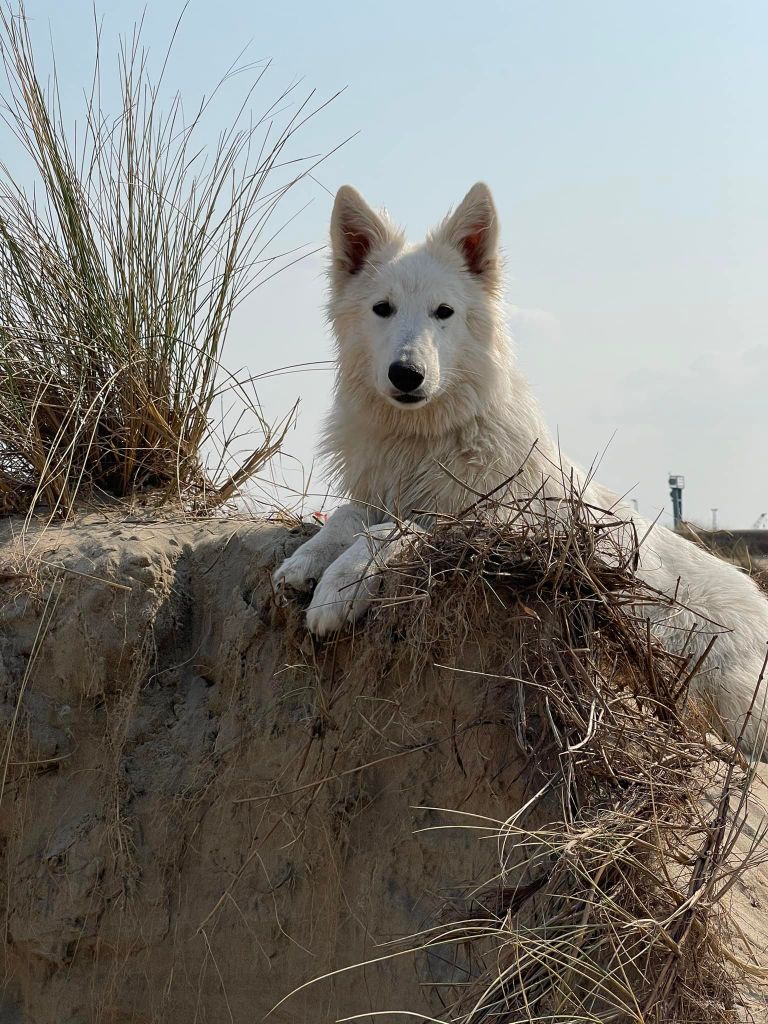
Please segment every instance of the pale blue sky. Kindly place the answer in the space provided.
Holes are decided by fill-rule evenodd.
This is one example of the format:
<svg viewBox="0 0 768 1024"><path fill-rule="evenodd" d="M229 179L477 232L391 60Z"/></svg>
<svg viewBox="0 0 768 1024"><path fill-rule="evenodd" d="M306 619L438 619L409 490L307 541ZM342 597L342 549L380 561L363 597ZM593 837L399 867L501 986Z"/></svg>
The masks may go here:
<svg viewBox="0 0 768 1024"><path fill-rule="evenodd" d="M393 0L386 4L191 0L166 77L191 102L213 84L246 42L250 59L271 57L274 63L253 105L257 110L298 75L324 97L346 86L346 91L307 131L298 147L306 153L330 148L354 132L360 132L286 203L286 215L313 201L285 232L283 244L324 243L332 191L348 180L418 236L479 178L491 184L499 207L508 268L508 296L518 356L567 452L586 464L610 442L599 476L617 491L631 490L647 516L668 505L667 471L686 474L686 513L706 523L715 505L725 526L749 526L768 506L765 451L768 420L768 310L765 298L768 267L768 4L755 2L567 0L446 2ZM315 257L260 289L237 317L230 340L229 365L259 372L273 365L329 357L330 345L322 314L322 259ZM66 101L75 109L92 64L91 0L27 0L35 36L44 44L53 36ZM330 373L318 372L266 381L261 392L266 408L277 414L295 394L303 399L299 425L288 446L308 464L321 415L329 403ZM143 10L143 3L98 1L107 53ZM159 58L179 9L175 2L148 0L144 39ZM239 91L224 95L216 116L231 113Z"/></svg>

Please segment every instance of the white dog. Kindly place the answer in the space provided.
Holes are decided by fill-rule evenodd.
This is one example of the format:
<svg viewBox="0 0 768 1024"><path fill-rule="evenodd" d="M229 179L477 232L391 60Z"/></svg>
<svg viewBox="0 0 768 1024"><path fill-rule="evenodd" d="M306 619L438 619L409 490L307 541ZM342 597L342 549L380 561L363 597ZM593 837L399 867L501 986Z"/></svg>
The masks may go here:
<svg viewBox="0 0 768 1024"><path fill-rule="evenodd" d="M317 583L307 614L308 628L317 635L327 634L362 616L379 587L381 567L407 542L395 523L422 521L431 510L454 515L470 503L475 492L485 493L520 471L509 488L517 497L541 490L546 497L562 496L572 475L590 503L636 521L643 540L640 576L659 591L674 596L701 616L660 603L651 613L655 631L670 646L682 647L702 620L730 628L719 636L695 685L710 697L731 736L738 735L758 683L768 640L768 600L744 573L664 528L643 523L610 492L593 483L559 454L526 381L515 365L503 318L497 215L488 187L477 183L454 212L420 245L410 246L386 216L374 212L351 186L342 187L337 194L331 221L330 315L339 349L334 406L327 421L324 448L351 503L336 510L325 526L276 569L274 583L302 589ZM746 744L754 750L762 740L760 695L745 733ZM703 652L714 628L693 639L694 657Z"/></svg>

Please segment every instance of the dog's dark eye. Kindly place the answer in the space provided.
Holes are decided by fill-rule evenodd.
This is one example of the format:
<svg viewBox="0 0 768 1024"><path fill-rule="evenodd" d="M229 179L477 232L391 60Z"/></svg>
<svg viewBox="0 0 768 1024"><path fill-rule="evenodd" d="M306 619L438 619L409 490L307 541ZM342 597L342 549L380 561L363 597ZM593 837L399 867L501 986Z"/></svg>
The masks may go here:
<svg viewBox="0 0 768 1024"><path fill-rule="evenodd" d="M378 317L387 318L392 316L395 310L392 304L388 301L384 300L376 303L372 308L372 310Z"/></svg>
<svg viewBox="0 0 768 1024"><path fill-rule="evenodd" d="M453 308L446 304L440 304L435 310L433 315L440 320L446 320L454 314Z"/></svg>

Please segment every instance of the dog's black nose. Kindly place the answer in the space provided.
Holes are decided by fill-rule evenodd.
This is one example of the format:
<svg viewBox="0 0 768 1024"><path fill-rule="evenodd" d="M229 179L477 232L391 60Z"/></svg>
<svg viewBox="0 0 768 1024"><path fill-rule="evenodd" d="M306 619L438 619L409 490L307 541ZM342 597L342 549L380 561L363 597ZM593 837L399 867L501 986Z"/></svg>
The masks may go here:
<svg viewBox="0 0 768 1024"><path fill-rule="evenodd" d="M390 381L399 391L407 393L415 391L421 385L424 380L424 374L420 368L413 364L400 362L395 362L390 365L388 372L388 376Z"/></svg>

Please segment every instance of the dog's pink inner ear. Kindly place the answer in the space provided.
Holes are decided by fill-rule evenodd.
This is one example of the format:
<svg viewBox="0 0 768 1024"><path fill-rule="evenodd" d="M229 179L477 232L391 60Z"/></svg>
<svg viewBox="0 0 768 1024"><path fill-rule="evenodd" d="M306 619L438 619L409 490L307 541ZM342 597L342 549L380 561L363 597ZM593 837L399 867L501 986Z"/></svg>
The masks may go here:
<svg viewBox="0 0 768 1024"><path fill-rule="evenodd" d="M465 236L462 240L461 248L468 268L472 274L478 275L482 273L485 268L485 228L481 227L477 227Z"/></svg>
<svg viewBox="0 0 768 1024"><path fill-rule="evenodd" d="M372 239L369 234L360 231L348 230L344 232L344 244L348 267L348 272L352 275L357 274L365 265L372 247Z"/></svg>

